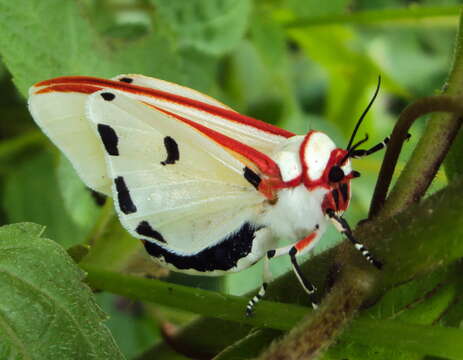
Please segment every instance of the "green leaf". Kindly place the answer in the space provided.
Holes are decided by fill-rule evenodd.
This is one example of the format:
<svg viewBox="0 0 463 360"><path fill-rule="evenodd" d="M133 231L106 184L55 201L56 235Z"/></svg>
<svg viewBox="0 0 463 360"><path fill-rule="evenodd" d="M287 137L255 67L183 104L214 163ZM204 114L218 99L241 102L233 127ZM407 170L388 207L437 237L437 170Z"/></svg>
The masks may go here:
<svg viewBox="0 0 463 360"><path fill-rule="evenodd" d="M414 324L432 324L442 316L447 309L455 300L458 295L457 289L461 270L456 266L450 266L449 268L441 269L428 275L392 289L382 297L380 301L371 308L366 311L365 316L374 319L394 319ZM414 354L403 349L397 348L380 347L372 341L368 346L341 340L336 345L329 349L325 359L336 359L343 355L352 360L361 360L365 359L378 360L400 359L409 360L423 358L418 354Z"/></svg>
<svg viewBox="0 0 463 360"><path fill-rule="evenodd" d="M355 32L350 29L337 26L332 26L328 29L289 30L290 37L299 44L304 52L323 67L328 72L330 85L328 92L328 99L326 109L326 118L345 132L347 138L350 134L355 122L363 111L372 95L377 82L377 77L381 73L384 85L400 95L406 95L407 93L400 84L392 79L387 72L382 71L380 67L367 53L354 48L362 46ZM362 131L366 132L375 137L375 131L374 122L366 120L362 127Z"/></svg>
<svg viewBox="0 0 463 360"><path fill-rule="evenodd" d="M59 185L55 170L54 158L50 152L41 152L16 166L14 171L10 172L6 178L4 198L2 202L2 206L10 222L32 221L46 226L46 235L54 239L66 248L83 242L90 226L83 226L75 221L69 214L59 190ZM74 200L79 204L79 198ZM71 209L73 204L68 204Z"/></svg>
<svg viewBox="0 0 463 360"><path fill-rule="evenodd" d="M39 225L31 224L18 224L0 227L0 251L2 255L0 263L0 359L124 359L106 327L102 322L105 318L88 287L82 283L83 273L61 247L53 241L38 236Z"/></svg>
<svg viewBox="0 0 463 360"><path fill-rule="evenodd" d="M0 0L0 53L6 66L13 75L14 81L21 93L26 96L28 88L35 82L53 77L67 75L91 75L103 77L112 77L119 73L138 72L149 75L155 73L158 77L174 79L179 75L178 60L170 42L160 31L154 32L141 39L124 43L116 48L108 46L104 40L90 25L87 19L83 17L77 1L46 0L36 0L13 2L6 0Z"/></svg>
<svg viewBox="0 0 463 360"><path fill-rule="evenodd" d="M23 1L15 3L5 0L1 0L0 5L0 21L2 28L0 39L0 46L4 62L13 74L15 83L23 95L27 93L28 88L33 82L60 75L69 74L96 74L104 71L105 61L99 57L89 55L95 47L104 48L104 44L94 44L95 37L88 25L79 14L76 2L72 1L47 0L43 1ZM89 69L94 70L89 73Z"/></svg>
<svg viewBox="0 0 463 360"><path fill-rule="evenodd" d="M85 186L85 185L79 177L69 161L62 155L60 157L59 163L56 169L58 185L62 196L64 206L67 212L75 223L80 227L89 230L94 223L100 211L95 201L92 197L90 189Z"/></svg>
<svg viewBox="0 0 463 360"><path fill-rule="evenodd" d="M240 42L244 35L247 28L249 15L251 10L251 1L247 0L213 0L205 1L201 0L175 1L166 2L166 1L153 0L159 15L160 22L164 24L175 34L181 47L186 47L190 46L206 53L216 55L221 55L231 50Z"/></svg>
<svg viewBox="0 0 463 360"><path fill-rule="evenodd" d="M316 0L286 0L287 5L289 9L297 15L297 17L304 17L306 16L310 18L320 16L332 16L339 13L343 12L348 7L352 0L335 0L323 2Z"/></svg>
<svg viewBox="0 0 463 360"><path fill-rule="evenodd" d="M256 11L251 26L251 38L264 63L275 71L275 67L281 67L286 58L286 42L284 30L277 22L270 18L265 16L265 13L260 13Z"/></svg>
<svg viewBox="0 0 463 360"><path fill-rule="evenodd" d="M106 324L124 355L129 359L131 359L145 351L159 341L161 336L158 324L145 314L145 309L141 303L107 293L100 293L95 295L98 303L109 316L109 318Z"/></svg>

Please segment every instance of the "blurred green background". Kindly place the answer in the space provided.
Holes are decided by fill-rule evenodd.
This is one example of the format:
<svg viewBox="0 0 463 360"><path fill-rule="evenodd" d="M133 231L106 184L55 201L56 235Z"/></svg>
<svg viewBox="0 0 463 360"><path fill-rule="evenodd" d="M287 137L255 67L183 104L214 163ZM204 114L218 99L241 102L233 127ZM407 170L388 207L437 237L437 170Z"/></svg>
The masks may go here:
<svg viewBox="0 0 463 360"><path fill-rule="evenodd" d="M399 113L407 103L418 97L438 93L444 84L452 59L452 49L457 28L460 1L336 0L323 2L312 0L169 0L86 0L78 1L44 0L20 1L0 0L0 107L2 111L0 126L0 224L29 221L47 226L46 235L68 249L89 241L105 216L92 195L82 184L67 161L37 128L28 114L26 103L27 89L35 82L60 75L89 75L109 78L121 73L139 73L179 83L209 94L239 111L301 134L313 129L325 131L340 147L346 146L351 131L374 91L378 75L382 75L383 83L380 94L358 135L369 134L371 146L389 134ZM159 339L159 325L165 320L181 325L190 319L190 315L150 305L134 304L108 294L98 294L99 303L112 316L108 323L119 345L128 358L133 358ZM113 223L109 231L87 260L119 271L138 262L138 244ZM353 183L353 200L346 217L353 226L367 214L370 199L383 154L355 161L354 166L363 176ZM171 275L171 280L242 295L260 283L261 265L236 274L213 280ZM335 231L329 231L315 251L322 251L342 239ZM413 128L411 141L406 145L402 161L413 148L425 122L421 122ZM273 260L272 269L276 275L289 270L289 258ZM433 192L446 183L445 174L440 172L432 187Z"/></svg>

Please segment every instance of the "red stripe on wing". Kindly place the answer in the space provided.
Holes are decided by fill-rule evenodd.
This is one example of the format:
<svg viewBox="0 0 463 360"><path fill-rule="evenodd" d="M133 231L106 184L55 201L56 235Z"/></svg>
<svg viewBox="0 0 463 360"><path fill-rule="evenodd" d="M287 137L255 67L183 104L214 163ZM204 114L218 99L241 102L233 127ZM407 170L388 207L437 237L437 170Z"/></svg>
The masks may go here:
<svg viewBox="0 0 463 360"><path fill-rule="evenodd" d="M280 171L278 166L271 158L255 149L236 140L186 118L180 116L153 105L145 102L145 104L157 110L175 118L187 124L196 129L217 143L246 158L256 165L259 170L264 174L272 178L281 179Z"/></svg>
<svg viewBox="0 0 463 360"><path fill-rule="evenodd" d="M41 94L53 92L75 92L87 94L91 94L102 89L101 87L93 86L94 85L78 84L60 84L56 85L53 85L42 88L37 91L36 90L36 94Z"/></svg>
<svg viewBox="0 0 463 360"><path fill-rule="evenodd" d="M67 77L60 77L40 82L34 86L55 86L59 84L93 85L103 88L108 87L138 95L140 95L167 100L176 103L215 115L231 121L250 126L271 134L278 135L287 138L294 136L295 134L267 123L241 114L232 110L226 109L182 96L173 94L160 90L134 85L128 83L98 78L82 76L71 76ZM71 90L60 90L63 91L73 91Z"/></svg>

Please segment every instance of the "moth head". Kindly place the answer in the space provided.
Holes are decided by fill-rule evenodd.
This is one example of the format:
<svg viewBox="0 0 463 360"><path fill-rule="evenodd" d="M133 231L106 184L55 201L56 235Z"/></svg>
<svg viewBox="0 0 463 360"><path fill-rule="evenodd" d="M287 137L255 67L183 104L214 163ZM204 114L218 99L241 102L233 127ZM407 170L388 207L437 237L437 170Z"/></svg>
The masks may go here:
<svg viewBox="0 0 463 360"><path fill-rule="evenodd" d="M324 133L316 131L310 131L305 137L300 149L301 162L303 165L303 182L308 190L312 190L316 188L323 188L327 190L322 206L326 209L332 209L337 212L342 212L346 210L349 204L350 198L350 180L358 176L357 172L352 170L350 159L347 157L348 151L344 149L337 147L333 141Z"/></svg>
<svg viewBox="0 0 463 360"><path fill-rule="evenodd" d="M354 142L358 130L362 122L375 100L379 91L382 78L378 77L378 83L374 95L357 122L349 141L346 149L336 148L334 144L325 134L326 139L323 140L323 145L326 149L326 153L330 150L329 158L325 153L325 158L326 164L323 175L324 186L329 190L324 199L322 206L325 212L329 209L341 213L347 209L351 197L350 186L350 180L361 175L357 172L352 170L350 159L355 157L356 151L360 146L368 140L368 134L361 140Z"/></svg>

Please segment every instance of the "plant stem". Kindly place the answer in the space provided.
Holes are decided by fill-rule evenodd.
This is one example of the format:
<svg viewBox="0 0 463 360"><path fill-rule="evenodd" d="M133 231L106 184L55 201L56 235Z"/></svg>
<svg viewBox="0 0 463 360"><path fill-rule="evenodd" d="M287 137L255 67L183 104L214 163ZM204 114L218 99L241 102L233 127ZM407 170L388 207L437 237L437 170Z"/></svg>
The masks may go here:
<svg viewBox="0 0 463 360"><path fill-rule="evenodd" d="M380 214L382 216L390 216L402 210L411 203L420 199L424 193L434 177L461 125L461 121L460 117L454 114L442 114L440 113L433 116L430 120L425 131L408 162L407 163ZM463 94L463 54L462 50L463 42L463 17L460 17L460 25L454 53L454 60L447 83L445 87L444 95L459 97Z"/></svg>
<svg viewBox="0 0 463 360"><path fill-rule="evenodd" d="M325 298L320 309L296 327L281 341L273 344L259 359L262 360L281 360L316 359L319 354L333 342L344 327L354 315L372 288L372 276L367 272L348 266L343 271L344 276L339 279L333 289Z"/></svg>
<svg viewBox="0 0 463 360"><path fill-rule="evenodd" d="M440 95L421 98L408 106L401 113L392 133L381 168L371 204L369 218L376 216L384 205L389 187L402 146L407 137L408 131L415 120L424 115L433 112L446 112L456 114L463 114L463 98L446 95ZM409 192L406 197L403 196L399 199L392 200L388 206L389 212L384 211L383 216L389 216L403 208L413 201L419 199L423 195L435 175L435 171L428 176L420 176L416 177L412 187L407 185ZM433 150L434 153L445 155L445 151L441 149L441 144L430 143L428 151ZM434 161L437 163L427 165L432 169L437 169L442 161L442 157L430 158L429 161ZM446 138L448 142L447 150L453 137L456 135L456 131L454 131ZM458 119L457 127L461 126L461 121Z"/></svg>
<svg viewBox="0 0 463 360"><path fill-rule="evenodd" d="M201 314L251 324L262 327L269 327L281 330L288 330L295 326L311 310L301 306L263 301L259 308L259 314L265 307L265 315L257 314L252 318L245 317L243 310L246 303L246 299L241 298L164 282L127 275L86 266L82 268L88 272L87 282L93 287L109 291L135 299L154 302L190 311L195 311ZM367 317L360 317L351 324L348 331L341 335L342 341L353 341L367 345L373 342L376 346L391 347L391 341L396 348L419 353L445 357L451 359L459 359L463 349L463 330L451 328L407 324L394 320L374 319ZM319 332L336 324L332 329L340 329L338 321L348 320L346 316L355 310L357 301L363 297L358 293L352 293L353 289L364 289L368 291L369 274L366 279L361 285L346 284L342 291L330 295L333 300L342 299L336 311L347 310L346 315L339 313L332 317L324 318L320 325ZM228 325L224 327L230 336L234 332L233 328ZM424 344L420 342L425 338L434 339ZM221 325L216 322L213 328L217 331ZM316 329L311 328L307 335L311 336ZM326 302L335 304L334 300ZM447 346L441 345L448 341ZM357 273L362 278L364 274ZM354 295L352 300L348 295ZM397 337L397 333L404 336Z"/></svg>
<svg viewBox="0 0 463 360"><path fill-rule="evenodd" d="M42 133L38 131L32 131L19 136L15 137L9 140L5 140L1 142L0 147L0 159L16 156L15 155L19 152L31 147L42 145L46 143L46 139Z"/></svg>
<svg viewBox="0 0 463 360"><path fill-rule="evenodd" d="M287 28L297 28L315 26L320 26L346 24L374 25L393 22L402 24L409 23L415 23L426 20L433 20L441 18L456 18L460 12L461 6L438 6L434 7L412 6L404 8L373 10L344 14L331 14L323 16L317 16L304 18L300 18L284 23L283 26Z"/></svg>

